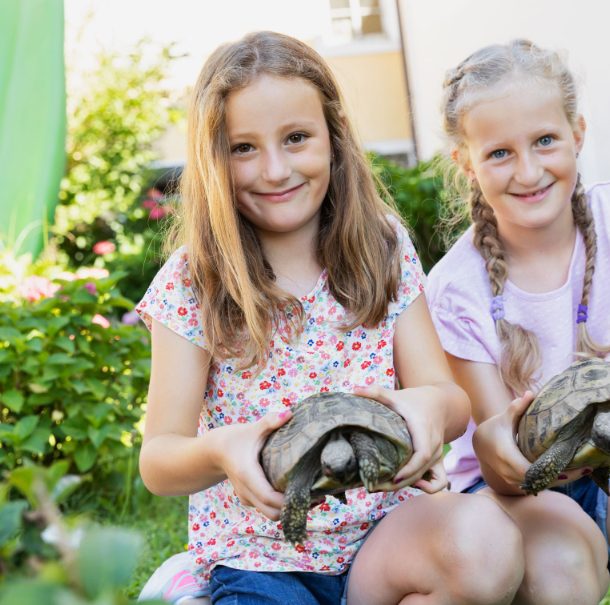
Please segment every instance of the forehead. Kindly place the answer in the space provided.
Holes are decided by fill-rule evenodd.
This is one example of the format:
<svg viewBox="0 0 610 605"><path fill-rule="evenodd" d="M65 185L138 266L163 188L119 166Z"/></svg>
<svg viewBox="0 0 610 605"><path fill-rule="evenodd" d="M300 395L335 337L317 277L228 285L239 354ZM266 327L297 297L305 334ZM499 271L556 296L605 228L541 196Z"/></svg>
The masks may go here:
<svg viewBox="0 0 610 605"><path fill-rule="evenodd" d="M500 140L532 134L540 130L570 127L559 87L551 81L528 79L519 79L500 83L474 96L468 108L463 113L461 125L467 143Z"/></svg>
<svg viewBox="0 0 610 605"><path fill-rule="evenodd" d="M249 132L301 121L325 122L321 96L317 88L308 81L297 77L293 78L281 77L264 74L257 77L245 87L230 93L226 102L226 123L230 136L239 134L244 130Z"/></svg>

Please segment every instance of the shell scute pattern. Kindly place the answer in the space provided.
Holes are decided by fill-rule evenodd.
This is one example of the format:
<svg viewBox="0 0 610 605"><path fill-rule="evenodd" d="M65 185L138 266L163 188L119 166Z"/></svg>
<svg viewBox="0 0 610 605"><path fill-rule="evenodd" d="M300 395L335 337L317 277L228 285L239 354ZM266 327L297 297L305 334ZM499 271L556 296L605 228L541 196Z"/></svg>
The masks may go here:
<svg viewBox="0 0 610 605"><path fill-rule="evenodd" d="M262 462L271 484L282 492L286 486L290 472L305 454L321 443L329 432L338 427L359 427L382 435L405 449L405 460L411 453L411 439L404 419L391 409L371 399L340 392L314 394L302 401L295 409L293 418L270 436L261 453Z"/></svg>
<svg viewBox="0 0 610 605"><path fill-rule="evenodd" d="M541 390L521 419L518 432L518 441L520 449L530 461L536 460L553 443L559 430L572 420L587 407L610 400L610 363L599 359L587 359L573 363L567 369L550 380Z"/></svg>

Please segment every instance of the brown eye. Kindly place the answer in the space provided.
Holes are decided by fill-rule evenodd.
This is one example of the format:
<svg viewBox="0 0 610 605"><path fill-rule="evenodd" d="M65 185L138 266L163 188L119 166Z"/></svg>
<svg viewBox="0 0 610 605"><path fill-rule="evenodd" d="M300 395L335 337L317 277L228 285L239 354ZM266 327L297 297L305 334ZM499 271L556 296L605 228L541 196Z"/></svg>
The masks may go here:
<svg viewBox="0 0 610 605"><path fill-rule="evenodd" d="M293 144L297 144L301 143L305 141L307 137L308 136L303 133L299 132L298 133L294 133L290 135L289 135L288 139L287 139L289 143Z"/></svg>
<svg viewBox="0 0 610 605"><path fill-rule="evenodd" d="M231 152L239 155L249 153L253 148L250 144L244 143L234 146L231 150Z"/></svg>

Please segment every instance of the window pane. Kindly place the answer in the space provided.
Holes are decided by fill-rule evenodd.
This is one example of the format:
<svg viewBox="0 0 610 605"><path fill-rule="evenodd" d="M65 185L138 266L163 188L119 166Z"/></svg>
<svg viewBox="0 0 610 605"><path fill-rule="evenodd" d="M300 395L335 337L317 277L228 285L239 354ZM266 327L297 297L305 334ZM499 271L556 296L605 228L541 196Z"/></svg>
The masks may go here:
<svg viewBox="0 0 610 605"><path fill-rule="evenodd" d="M332 11L334 9L349 8L349 0L330 0L330 5Z"/></svg>
<svg viewBox="0 0 610 605"><path fill-rule="evenodd" d="M383 33L382 23L380 15L370 15L362 17L362 35Z"/></svg>

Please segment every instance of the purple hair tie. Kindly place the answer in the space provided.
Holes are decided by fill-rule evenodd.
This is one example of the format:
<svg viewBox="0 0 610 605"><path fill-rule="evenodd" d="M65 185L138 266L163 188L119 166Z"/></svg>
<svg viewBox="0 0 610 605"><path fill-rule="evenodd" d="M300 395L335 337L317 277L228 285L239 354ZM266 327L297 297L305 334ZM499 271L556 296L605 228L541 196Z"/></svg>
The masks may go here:
<svg viewBox="0 0 610 605"><path fill-rule="evenodd" d="M503 297L500 295L492 297L490 310L493 320L497 321L504 318L504 304Z"/></svg>
<svg viewBox="0 0 610 605"><path fill-rule="evenodd" d="M586 322L588 317L588 307L587 305L579 304L578 307L576 323L578 324L581 323Z"/></svg>

